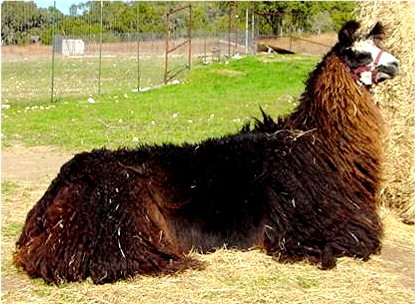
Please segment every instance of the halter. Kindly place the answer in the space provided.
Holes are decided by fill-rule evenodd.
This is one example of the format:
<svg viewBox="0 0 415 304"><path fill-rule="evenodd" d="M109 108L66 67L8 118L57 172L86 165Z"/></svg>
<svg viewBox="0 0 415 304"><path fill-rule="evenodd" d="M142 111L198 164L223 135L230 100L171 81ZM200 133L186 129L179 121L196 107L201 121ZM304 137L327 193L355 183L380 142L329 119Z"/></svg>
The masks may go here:
<svg viewBox="0 0 415 304"><path fill-rule="evenodd" d="M359 67L353 69L348 66L346 62L344 62L347 68L350 72L352 75L353 79L359 83L360 84L362 84L360 80L360 75L364 72L370 72L371 74L371 80L373 84L377 84L378 83L377 78L378 71L374 68L377 66L384 51L380 50L373 64L368 65Z"/></svg>

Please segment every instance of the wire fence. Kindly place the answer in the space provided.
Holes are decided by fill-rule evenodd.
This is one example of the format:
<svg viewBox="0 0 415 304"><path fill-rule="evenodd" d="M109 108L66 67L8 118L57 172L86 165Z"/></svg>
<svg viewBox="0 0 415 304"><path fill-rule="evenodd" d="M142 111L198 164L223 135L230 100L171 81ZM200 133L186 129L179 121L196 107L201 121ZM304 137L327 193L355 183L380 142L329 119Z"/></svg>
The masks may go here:
<svg viewBox="0 0 415 304"><path fill-rule="evenodd" d="M27 37L15 37L16 41L26 38L26 43L2 45L2 99L7 101L36 100L46 100L58 101L64 98L76 98L111 93L124 93L143 91L171 82L177 82L183 78L190 67L220 61L236 55L254 54L260 51L271 52L276 50L272 46L275 41L275 37L264 35L259 27L262 18L249 9L239 10L233 5L227 10L211 12L207 6L197 14L204 14L205 20L212 20L208 23L196 25L192 22L192 4L187 5L182 9L173 8L163 11L149 19L137 9L130 12L133 16L126 32L120 33L120 16L107 11L108 2L88 2L95 7L85 7L89 14L53 15L53 27L35 32ZM297 41L286 35L279 38L279 45L284 44L283 48L295 52L300 51ZM76 28L69 29L68 24L78 24ZM151 32L145 32L145 28L158 29ZM265 50L258 47L265 45Z"/></svg>

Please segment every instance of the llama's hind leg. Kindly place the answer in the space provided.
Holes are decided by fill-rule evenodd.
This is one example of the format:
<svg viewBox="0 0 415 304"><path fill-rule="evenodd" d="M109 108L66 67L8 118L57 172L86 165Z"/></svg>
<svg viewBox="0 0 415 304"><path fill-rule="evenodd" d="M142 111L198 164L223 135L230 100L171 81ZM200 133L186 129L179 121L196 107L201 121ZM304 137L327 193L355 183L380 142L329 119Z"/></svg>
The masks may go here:
<svg viewBox="0 0 415 304"><path fill-rule="evenodd" d="M79 281L88 277L88 264L93 245L93 232L91 228L90 221L78 204L80 200L79 193L79 185L71 185L55 182L29 213L26 220L22 233L16 244L17 249L13 256L15 265L24 269L30 277L40 277L50 283L57 283L65 281ZM83 191L89 193L88 187L84 187Z"/></svg>
<svg viewBox="0 0 415 304"><path fill-rule="evenodd" d="M86 179L69 182L61 181L50 188L28 215L22 234L17 243L17 249L14 256L14 263L25 270L30 277L40 277L50 283L57 283L83 280L90 276L95 283L105 283L131 277L137 274L164 274L176 272L187 268L200 266L197 261L183 255L168 234L161 222L163 218L155 212L154 202L145 188L113 187L111 194L102 187L88 186ZM135 183L120 183L127 186Z"/></svg>

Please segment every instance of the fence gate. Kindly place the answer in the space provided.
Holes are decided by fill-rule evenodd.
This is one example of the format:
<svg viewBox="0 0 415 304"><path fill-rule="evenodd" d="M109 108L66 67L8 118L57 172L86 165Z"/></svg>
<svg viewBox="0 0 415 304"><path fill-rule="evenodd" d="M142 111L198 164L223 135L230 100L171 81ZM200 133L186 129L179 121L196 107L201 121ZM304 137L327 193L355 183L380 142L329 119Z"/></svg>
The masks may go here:
<svg viewBox="0 0 415 304"><path fill-rule="evenodd" d="M191 67L191 38L192 16L192 8L190 4L176 9L170 9L166 16L166 17L165 64L164 83L166 84L175 78L178 74Z"/></svg>

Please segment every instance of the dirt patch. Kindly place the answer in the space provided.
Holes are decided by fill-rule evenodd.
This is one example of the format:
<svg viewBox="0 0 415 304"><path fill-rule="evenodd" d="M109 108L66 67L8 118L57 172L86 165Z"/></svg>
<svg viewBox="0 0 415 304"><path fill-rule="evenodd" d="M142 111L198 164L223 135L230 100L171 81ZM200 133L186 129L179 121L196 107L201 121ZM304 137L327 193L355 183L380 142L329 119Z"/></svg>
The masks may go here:
<svg viewBox="0 0 415 304"><path fill-rule="evenodd" d="M337 34L333 33L328 34L314 35L310 35L298 37L282 37L278 38L272 37L262 37L257 41L258 45L267 44L280 48L292 51L298 54L302 54L321 55L327 52L337 40ZM5 61L26 60L36 58L51 58L52 54L52 47L47 45L40 45L35 44L23 46L2 46L1 50L2 60ZM86 43L84 56L97 56L101 51L104 56L123 56L130 55L135 56L137 53L137 45L136 41L128 41L130 42L107 43L103 43L101 49L98 43L90 42ZM214 50L218 51L224 55L228 53L228 41L207 37L206 39L200 38L192 38L192 53L201 55L205 52L210 53ZM158 56L164 58L165 50L165 40L153 40L149 41L140 41L140 51L141 55ZM245 54L245 45L238 44L232 44L233 53ZM171 47L178 45L184 41L182 39L170 40ZM182 55L186 54L185 48L180 48L174 53Z"/></svg>
<svg viewBox="0 0 415 304"><path fill-rule="evenodd" d="M400 279L401 284L406 287L412 289L415 293L415 281L414 277L415 273L414 251L412 247L412 249L399 246L393 246L389 244L383 246L381 255L382 259L382 264L394 272L401 274Z"/></svg>
<svg viewBox="0 0 415 304"><path fill-rule="evenodd" d="M337 34L333 33L328 34L314 35L310 35L299 37L291 36L293 37L282 37L278 38L272 37L262 37L259 42L259 44L263 44L291 51L297 54L310 55L320 55L324 54L330 50L332 46L336 43L337 39Z"/></svg>
<svg viewBox="0 0 415 304"><path fill-rule="evenodd" d="M53 178L58 172L61 166L73 156L68 153L66 153L50 147L25 147L22 143L14 142L10 148L2 149L1 158L1 164L2 182L9 181L25 182L32 181L36 181L42 178L47 177Z"/></svg>
<svg viewBox="0 0 415 304"><path fill-rule="evenodd" d="M415 292L415 237L414 239L415 231L415 226L403 224L396 213L392 210L384 207L381 212L381 216L384 226L384 237L382 249L379 262L384 267L390 270L391 273L399 274L400 278L400 283L404 286Z"/></svg>
<svg viewBox="0 0 415 304"><path fill-rule="evenodd" d="M52 46L42 45L32 44L34 45L20 46L11 45L9 46L2 46L1 49L2 60L24 60L28 58L47 58L51 57L52 51Z"/></svg>

